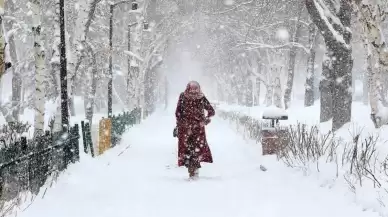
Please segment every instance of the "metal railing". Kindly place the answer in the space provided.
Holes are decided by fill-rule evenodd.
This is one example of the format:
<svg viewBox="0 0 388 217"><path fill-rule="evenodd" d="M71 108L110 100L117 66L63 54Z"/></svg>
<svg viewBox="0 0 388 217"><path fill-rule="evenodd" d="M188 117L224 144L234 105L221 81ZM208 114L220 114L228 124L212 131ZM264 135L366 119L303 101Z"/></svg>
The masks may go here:
<svg viewBox="0 0 388 217"><path fill-rule="evenodd" d="M29 141L26 137L21 137L21 139L5 148L0 150L0 201L6 201L11 200L17 197L22 192L29 191L35 194L39 193L40 188L44 185L49 176L56 172L60 172L66 169L70 163L74 163L79 160L79 150L78 143L80 138L78 124L68 130L70 132L59 132L51 134L47 131L45 135L39 136Z"/></svg>

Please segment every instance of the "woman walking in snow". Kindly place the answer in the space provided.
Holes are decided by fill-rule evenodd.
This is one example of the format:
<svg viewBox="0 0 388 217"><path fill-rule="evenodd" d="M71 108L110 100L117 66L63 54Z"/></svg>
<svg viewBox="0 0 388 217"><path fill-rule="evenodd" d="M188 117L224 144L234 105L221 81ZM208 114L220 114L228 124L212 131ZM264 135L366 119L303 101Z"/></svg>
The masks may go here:
<svg viewBox="0 0 388 217"><path fill-rule="evenodd" d="M188 168L189 176L191 178L198 177L198 169L201 167L200 162L212 163L213 161L211 152L206 139L205 126L210 123L210 117L214 116L215 112L210 103L201 91L199 83L195 81L188 82L185 92L181 93L179 99L176 110L176 115L178 143L178 166L184 166ZM207 115L205 115L205 110L207 111Z"/></svg>

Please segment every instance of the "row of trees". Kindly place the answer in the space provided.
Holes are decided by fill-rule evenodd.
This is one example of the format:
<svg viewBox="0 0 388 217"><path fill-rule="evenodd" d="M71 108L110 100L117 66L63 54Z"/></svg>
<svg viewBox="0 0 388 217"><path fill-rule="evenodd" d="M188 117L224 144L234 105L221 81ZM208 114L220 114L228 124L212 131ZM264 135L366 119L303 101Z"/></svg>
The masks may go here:
<svg viewBox="0 0 388 217"><path fill-rule="evenodd" d="M220 97L226 100L252 106L260 104L260 91L265 90L265 104L289 108L294 95L301 91L300 84L304 84L303 96L305 106L311 106L318 97L318 88L321 101L321 122L333 118L333 130L350 121L352 98L352 74L359 73L355 68L359 61L353 61L355 43L363 42L366 63L362 73L370 104L374 123L378 127L388 122L385 96L388 89L384 81L388 56L386 52L383 28L385 18L386 4L377 0L362 1L338 0L265 0L261 1L247 0L224 1L140 0L105 1L101 0L68 0L64 6L67 53L67 76L71 115L75 116L74 96L82 96L85 102L86 118L92 120L93 110L111 106L107 99L109 93L119 103L129 108L139 106L151 110L156 99L155 90L166 89L159 84L166 80L160 70L168 47L177 44L180 36L191 33L186 29L196 23L196 31L201 31L209 35L209 40L203 42L200 58L212 77L217 80ZM60 127L60 51L60 19L59 0L40 1L36 0L0 0L0 7L5 8L1 17L4 28L0 44L13 66L6 73L12 75L12 100L2 102L1 111L8 122L18 121L20 113L27 107L35 109L35 131L42 131L44 126L45 103L50 100L56 101L57 107L53 127ZM33 77L36 79L21 79L25 77Z"/></svg>
<svg viewBox="0 0 388 217"><path fill-rule="evenodd" d="M207 63L208 69L212 71L219 84L220 97L229 101L251 106L259 104L261 86L265 87L265 104L289 108L294 94L301 91L298 84L304 84L304 106L312 106L315 100L320 98L321 103L321 122L333 120L332 127L335 131L351 120L352 96L355 88L351 86L357 76L364 79L364 102L371 106L371 119L377 128L388 123L386 68L388 61L383 29L386 13L387 2L375 0L362 1L340 0L292 0L288 1L272 0L257 1L249 0L243 0L228 4L206 2L198 3L201 13L209 18L209 27L214 35L208 44L212 47L213 51L208 51L203 60ZM361 40L363 46L359 46Z"/></svg>
<svg viewBox="0 0 388 217"><path fill-rule="evenodd" d="M109 107L108 98L108 92L112 93L114 101L129 109L136 107L142 107L151 111L155 101L154 89L162 76L157 72L163 61L163 56L168 45L168 40L182 27L183 23L179 18L181 14L178 4L171 0L120 0L114 1L92 0L66 0L64 7L64 17L60 17L60 0L0 0L1 20L4 26L0 41L0 50L6 52L0 54L3 59L8 57L13 66L5 72L12 75L12 99L1 103L1 111L8 122L17 122L24 109L29 107L35 109L35 133L43 133L46 110L45 106L48 101L55 101L57 109L55 116L51 117L53 130L60 130L62 126L60 110L61 106L60 49L61 45L60 22L61 18L65 20L67 72L69 107L71 116L76 115L74 101L75 96L83 96L86 118L91 122L94 110ZM111 69L108 64L111 57ZM21 79L32 77L36 79ZM2 91L8 91L5 86Z"/></svg>

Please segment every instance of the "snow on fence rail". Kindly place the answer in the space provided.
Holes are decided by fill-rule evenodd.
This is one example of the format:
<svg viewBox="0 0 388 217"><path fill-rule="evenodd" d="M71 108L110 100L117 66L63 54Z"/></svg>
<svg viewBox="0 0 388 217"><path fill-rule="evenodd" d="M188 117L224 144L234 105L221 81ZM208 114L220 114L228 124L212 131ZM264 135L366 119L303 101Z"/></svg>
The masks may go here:
<svg viewBox="0 0 388 217"><path fill-rule="evenodd" d="M361 139L361 132L353 132L353 141L345 141L339 136L331 132L324 134L321 133L318 126L314 125L310 126L305 124L298 123L296 124L283 127L286 141L276 152L277 159L282 161L289 167L303 171L304 174L313 175L320 178L322 185L342 191L347 195L351 192L355 200L366 209L371 209L383 216L388 216L388 211L387 207L388 203L388 157L380 154L377 147L382 143L378 135L371 134ZM253 118L241 112L227 111L218 108L217 113L219 116L233 124L240 133L253 140L257 143L261 143L263 126L267 125L264 120ZM343 186L348 186L348 188L343 188Z"/></svg>

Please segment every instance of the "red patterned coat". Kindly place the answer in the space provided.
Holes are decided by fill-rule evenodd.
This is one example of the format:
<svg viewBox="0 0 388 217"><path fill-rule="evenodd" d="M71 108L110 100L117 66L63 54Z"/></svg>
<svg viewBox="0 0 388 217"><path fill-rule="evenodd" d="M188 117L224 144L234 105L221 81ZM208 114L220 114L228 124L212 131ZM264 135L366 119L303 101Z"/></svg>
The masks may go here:
<svg viewBox="0 0 388 217"><path fill-rule="evenodd" d="M178 132L178 166L184 166L185 153L187 153L187 140L191 131L194 138L194 144L199 156L199 162L213 163L212 155L206 139L205 126L210 120L209 118L215 115L215 111L205 96L198 98L190 98L186 97L184 93L181 93L179 99L176 110L176 116ZM207 116L205 116L205 109L207 112Z"/></svg>

